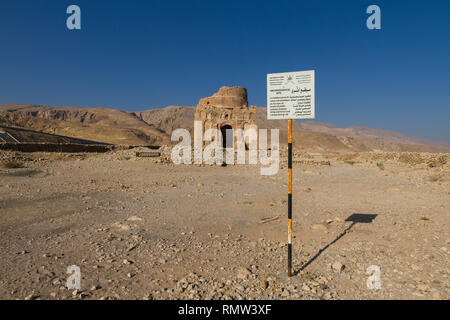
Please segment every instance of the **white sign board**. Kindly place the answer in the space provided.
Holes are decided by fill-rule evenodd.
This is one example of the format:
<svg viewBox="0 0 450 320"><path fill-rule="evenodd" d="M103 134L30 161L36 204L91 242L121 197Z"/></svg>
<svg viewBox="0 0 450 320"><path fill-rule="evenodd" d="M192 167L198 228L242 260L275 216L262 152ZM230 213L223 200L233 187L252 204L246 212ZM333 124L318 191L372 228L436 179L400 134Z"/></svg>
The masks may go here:
<svg viewBox="0 0 450 320"><path fill-rule="evenodd" d="M267 74L267 119L315 119L315 70L310 71L305 71L281 73Z"/></svg>

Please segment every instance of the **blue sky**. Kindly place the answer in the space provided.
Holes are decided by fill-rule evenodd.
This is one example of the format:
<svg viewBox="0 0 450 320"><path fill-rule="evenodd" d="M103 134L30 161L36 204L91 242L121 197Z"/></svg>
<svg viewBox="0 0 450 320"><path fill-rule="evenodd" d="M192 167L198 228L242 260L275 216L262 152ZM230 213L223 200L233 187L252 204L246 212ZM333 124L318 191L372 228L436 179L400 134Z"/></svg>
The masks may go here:
<svg viewBox="0 0 450 320"><path fill-rule="evenodd" d="M393 130L412 136L450 143L450 5L448 1L359 0L329 1L213 1L126 1L74 0L70 1L4 0L0 4L0 103L20 103L75 106L101 106L133 111L169 105L195 105L200 98L213 94L222 85L247 87L249 94L249 103L260 106L266 106L266 73L316 69L316 120L342 126L358 125ZM82 14L82 31L71 31L66 28L66 8L71 4L79 4ZM381 30L367 30L365 9L373 3L381 8Z"/></svg>

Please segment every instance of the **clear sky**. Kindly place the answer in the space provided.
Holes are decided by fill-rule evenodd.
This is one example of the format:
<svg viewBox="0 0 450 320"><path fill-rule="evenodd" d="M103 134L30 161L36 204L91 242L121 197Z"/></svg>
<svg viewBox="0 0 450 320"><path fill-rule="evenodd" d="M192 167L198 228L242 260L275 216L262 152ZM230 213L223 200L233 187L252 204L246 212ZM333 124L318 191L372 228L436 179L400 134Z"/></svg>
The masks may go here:
<svg viewBox="0 0 450 320"><path fill-rule="evenodd" d="M156 1L130 0L126 1L76 0L67 1L1 0L0 8L0 103L17 103L92 107L101 106L133 111L172 105L196 105L200 98L213 94L221 86L243 86L248 89L250 105L266 106L266 74L271 73L315 69L316 73L316 120L342 126L358 125L393 130L412 136L450 143L450 1L375 0L291 1L212 0L204 1ZM81 30L71 31L66 28L66 9L71 3L81 7ZM374 3L381 8L381 30L368 30L366 26L366 8Z"/></svg>

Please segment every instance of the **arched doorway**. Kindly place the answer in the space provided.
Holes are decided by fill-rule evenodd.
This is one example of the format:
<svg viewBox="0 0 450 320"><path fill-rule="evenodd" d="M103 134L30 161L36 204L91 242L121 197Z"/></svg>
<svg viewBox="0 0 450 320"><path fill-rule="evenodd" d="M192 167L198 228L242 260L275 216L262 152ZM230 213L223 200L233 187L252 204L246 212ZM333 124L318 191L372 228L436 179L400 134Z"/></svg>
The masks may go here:
<svg viewBox="0 0 450 320"><path fill-rule="evenodd" d="M227 139L227 130L232 130L232 127L229 125L225 125L221 127L222 141L223 142L222 144L223 148L233 148L233 141L234 135L231 135L231 139Z"/></svg>

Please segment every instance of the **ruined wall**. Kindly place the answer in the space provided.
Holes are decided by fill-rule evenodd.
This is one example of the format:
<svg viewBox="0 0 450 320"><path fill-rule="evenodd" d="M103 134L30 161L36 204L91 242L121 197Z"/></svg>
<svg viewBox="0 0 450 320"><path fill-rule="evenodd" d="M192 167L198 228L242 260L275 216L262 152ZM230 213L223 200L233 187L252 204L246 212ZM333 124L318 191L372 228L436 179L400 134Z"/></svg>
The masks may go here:
<svg viewBox="0 0 450 320"><path fill-rule="evenodd" d="M75 144L66 144L44 143L0 143L0 150L4 150L24 152L49 152L72 153L103 153L111 151L115 148L111 145L97 145Z"/></svg>
<svg viewBox="0 0 450 320"><path fill-rule="evenodd" d="M212 128L220 130L231 127L233 130L240 129L245 130L252 127L257 130L257 125L256 106L248 106L248 97L246 88L240 87L222 87L219 91L212 96L200 100L196 108L195 115L195 120L202 122L203 133L208 129Z"/></svg>

